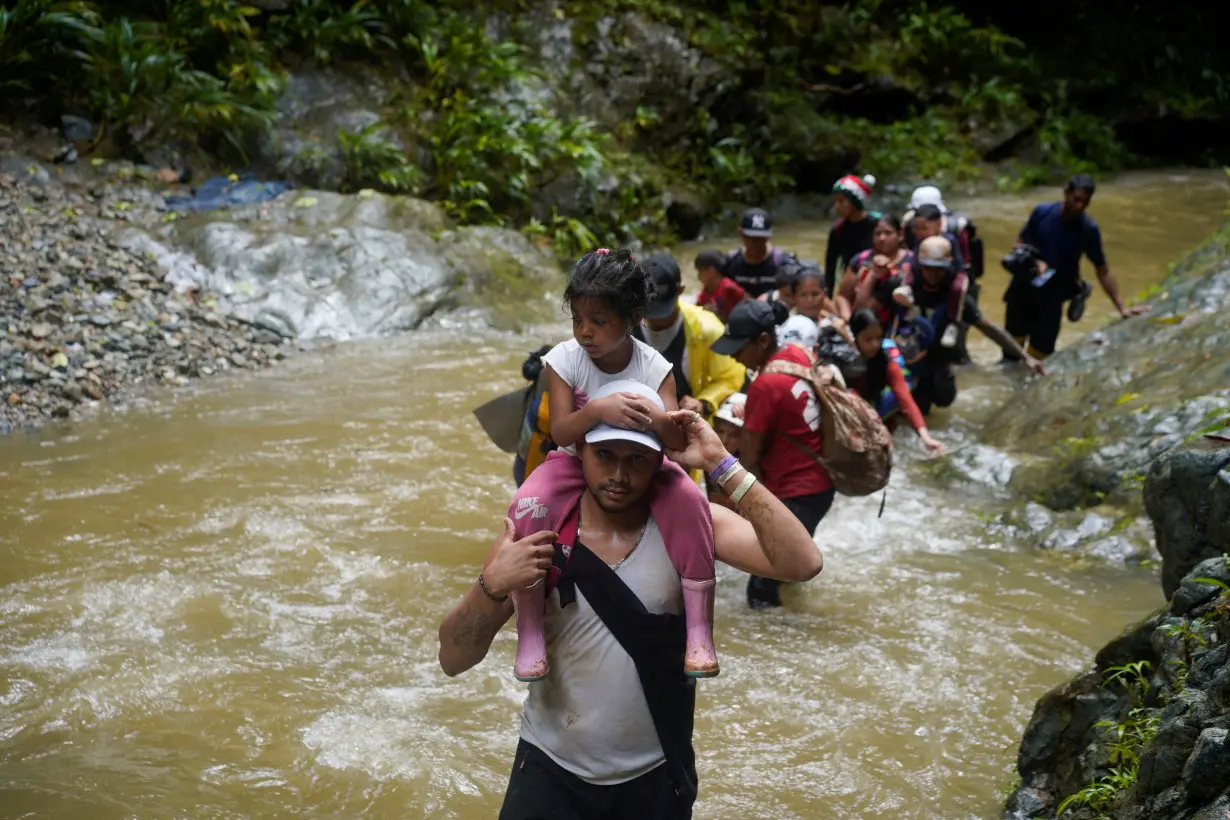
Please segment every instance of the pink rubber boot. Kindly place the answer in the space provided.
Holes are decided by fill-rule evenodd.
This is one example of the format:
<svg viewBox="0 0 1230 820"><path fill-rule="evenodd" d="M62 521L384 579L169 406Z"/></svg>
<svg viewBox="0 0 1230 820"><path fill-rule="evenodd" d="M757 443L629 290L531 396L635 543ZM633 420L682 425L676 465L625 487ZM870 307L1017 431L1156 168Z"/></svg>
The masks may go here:
<svg viewBox="0 0 1230 820"><path fill-rule="evenodd" d="M698 580L681 578L687 631L684 672L688 677L699 678L716 677L719 673L719 665L713 641L713 622L716 579Z"/></svg>
<svg viewBox="0 0 1230 820"><path fill-rule="evenodd" d="M516 615L517 641L517 649L514 671L516 679L523 682L531 682L540 680L546 677L548 669L544 630L545 590L545 583L540 583L533 587L512 592Z"/></svg>

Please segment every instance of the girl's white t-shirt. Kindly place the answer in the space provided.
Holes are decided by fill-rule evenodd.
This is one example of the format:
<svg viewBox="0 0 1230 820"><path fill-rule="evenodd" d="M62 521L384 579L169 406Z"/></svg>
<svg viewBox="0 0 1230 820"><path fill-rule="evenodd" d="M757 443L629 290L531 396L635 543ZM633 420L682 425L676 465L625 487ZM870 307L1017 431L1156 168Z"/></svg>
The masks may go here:
<svg viewBox="0 0 1230 820"><path fill-rule="evenodd" d="M632 337L633 353L628 366L618 373L605 373L596 366L588 354L574 338L556 345L541 359L574 391L574 408L579 397L586 401L603 386L611 382L625 380L635 380L657 391L672 371L672 366L663 356L650 346ZM562 448L575 455L575 446Z"/></svg>

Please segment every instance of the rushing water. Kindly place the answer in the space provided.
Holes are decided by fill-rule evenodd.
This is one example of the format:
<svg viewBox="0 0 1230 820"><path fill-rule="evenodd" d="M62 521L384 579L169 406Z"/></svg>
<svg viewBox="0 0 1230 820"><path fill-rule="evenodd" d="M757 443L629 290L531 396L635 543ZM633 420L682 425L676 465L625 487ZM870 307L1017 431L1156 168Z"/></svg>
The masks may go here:
<svg viewBox="0 0 1230 820"><path fill-rule="evenodd" d="M504 790L524 687L512 678L513 636L502 633L484 665L451 681L436 666L436 625L475 575L512 489L509 460L488 442L468 411L487 398L517 385L520 360L541 338L433 333L302 356L271 373L211 382L66 429L0 441L0 817L494 817ZM742 603L742 577L722 570L716 622L724 674L701 684L696 733L702 789L697 818L995 817L1022 729L1038 696L1085 664L1095 648L1162 600L1148 572L1074 565L988 536L979 514L997 504L1006 461L970 440L971 430L1004 398L1016 374L985 365L961 374L963 394L953 411L934 420L957 470L922 471L908 435L883 518L875 518L879 499L841 499L817 535L828 559L820 579L788 590L782 611L752 614ZM1217 225L1226 192L1214 175L1192 174L1183 182L1161 174L1130 177L1099 190L1095 203L1113 266L1128 294L1159 278L1165 263ZM993 293L997 259L1034 200L1026 196L968 203L987 236ZM806 255L820 256L824 234L818 226L785 226L780 241ZM1107 316L1096 296L1083 329ZM979 345L974 358L989 363L994 352Z"/></svg>

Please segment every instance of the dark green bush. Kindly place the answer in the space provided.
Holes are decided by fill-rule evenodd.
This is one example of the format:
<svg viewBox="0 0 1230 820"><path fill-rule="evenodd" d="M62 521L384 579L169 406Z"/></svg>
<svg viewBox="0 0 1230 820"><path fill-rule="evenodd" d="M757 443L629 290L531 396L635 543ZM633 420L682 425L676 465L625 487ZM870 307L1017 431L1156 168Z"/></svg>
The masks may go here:
<svg viewBox="0 0 1230 820"><path fill-rule="evenodd" d="M851 170L961 182L980 176L984 136L1030 129L1032 163L1005 171L998 182L1009 188L1070 171L1115 168L1132 161L1113 128L1113 114L1163 106L1181 116L1222 118L1230 103L1230 72L1208 8L1173 14L1153 7L1116 14L1112 0L1080 0L1069 11L1087 33L1075 39L1010 4L988 6L967 0L854 0L841 6L792 0L769 4L683 0L559 0L549 10L571 23L578 72L598 37L631 14L672 25L694 51L722 67L721 103L669 123L647 103L609 133L552 99L552 78L541 77L520 42L544 6L530 0L496 0L484 6L452 0L288 0L284 8L260 8L241 0L12 0L0 12L0 105L32 100L48 113L70 111L93 117L112 146L132 155L174 140L215 152L224 144L241 153L269 128L288 68L303 63L373 63L397 79L381 124L337 137L347 168L341 186L421 193L437 200L458 220L518 224L568 254L595 241L611 244L662 230L664 191L676 182L714 203L761 200L790 189L827 190L829 175ZM492 41L487 23L506 34Z"/></svg>

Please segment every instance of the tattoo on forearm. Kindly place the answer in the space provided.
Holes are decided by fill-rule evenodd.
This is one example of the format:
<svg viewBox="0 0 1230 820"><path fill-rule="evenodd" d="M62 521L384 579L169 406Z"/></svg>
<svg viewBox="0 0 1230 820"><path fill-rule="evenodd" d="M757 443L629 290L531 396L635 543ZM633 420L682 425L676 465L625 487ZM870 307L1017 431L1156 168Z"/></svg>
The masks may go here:
<svg viewBox="0 0 1230 820"><path fill-rule="evenodd" d="M494 635L494 620L486 611L471 611L469 607L463 606L457 613L451 633L451 639L455 646L464 647L480 647L490 643Z"/></svg>
<svg viewBox="0 0 1230 820"><path fill-rule="evenodd" d="M761 484L757 484L749 490L741 505L743 514L752 525L766 557L772 565L777 563L777 546L776 539L769 535L775 529L774 524L775 511L766 498L767 491Z"/></svg>

